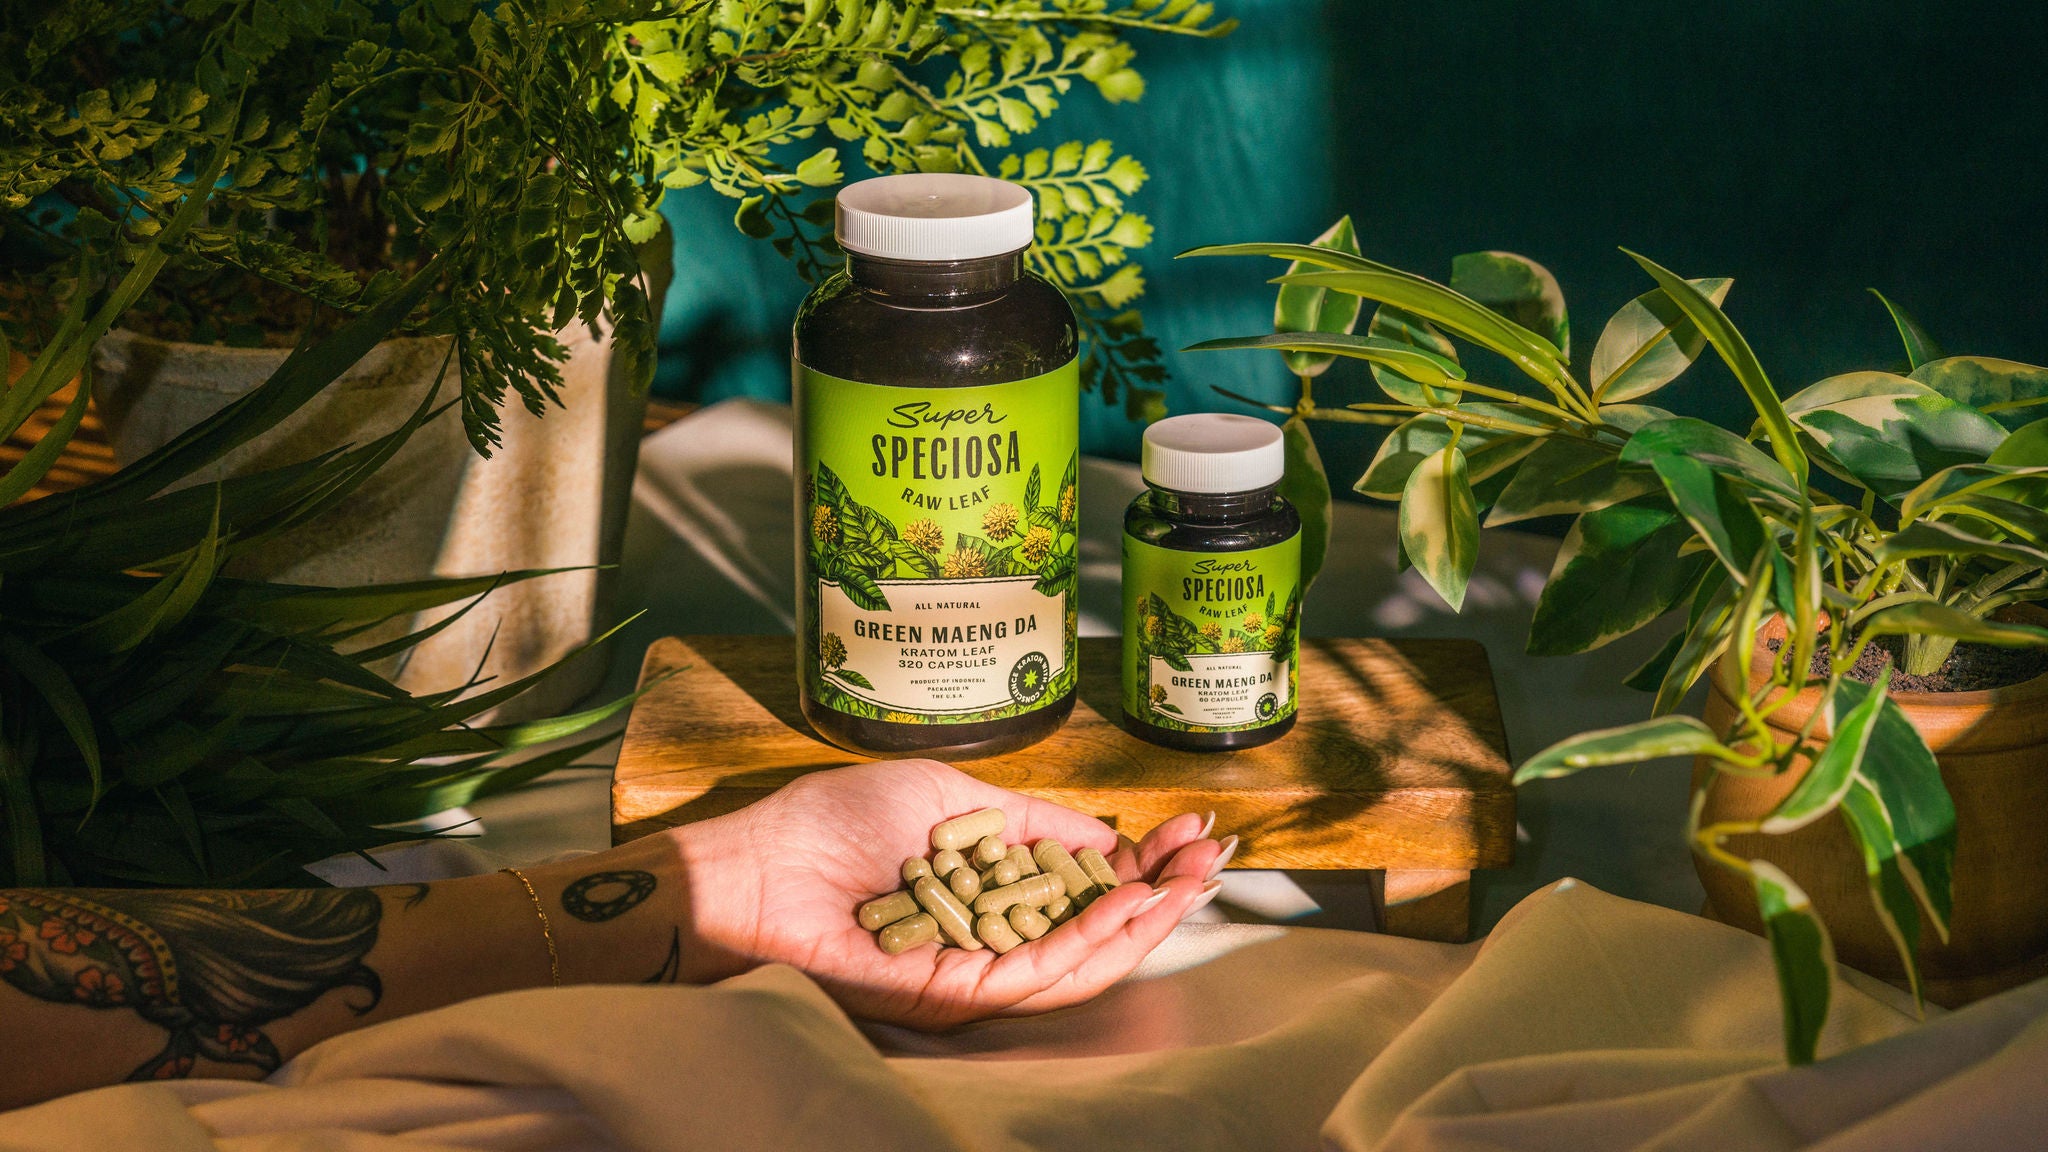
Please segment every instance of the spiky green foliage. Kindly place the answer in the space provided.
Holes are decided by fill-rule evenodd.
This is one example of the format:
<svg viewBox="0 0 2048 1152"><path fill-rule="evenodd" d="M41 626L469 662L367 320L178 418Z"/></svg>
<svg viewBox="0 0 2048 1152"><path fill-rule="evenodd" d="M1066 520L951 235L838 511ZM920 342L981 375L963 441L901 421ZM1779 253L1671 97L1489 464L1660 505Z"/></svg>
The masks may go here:
<svg viewBox="0 0 2048 1152"><path fill-rule="evenodd" d="M1079 84L1117 103L1144 91L1125 32L1145 30L1213 37L1231 27L1191 0L1011 0L968 8L914 0L420 0L387 5L342 0L28 0L0 10L0 199L11 265L30 270L17 287L16 340L40 345L58 319L25 306L51 300L99 253L125 259L162 231L208 140L236 125L215 208L165 251L172 267L135 317L204 340L248 343L310 320L314 303L344 315L365 311L458 237L487 229L495 242L458 246L410 328L456 336L465 426L480 451L498 441L498 405L511 391L537 413L555 400L562 348L552 334L574 318L607 326L643 383L651 374L648 290L632 248L655 232L662 196L700 184L736 200L739 228L772 241L810 277L831 261L829 196L854 152L871 171L960 170L1008 175L1038 193L1041 244L1030 260L1079 302L1092 342L1085 379L1138 416L1158 409L1159 354L1128 306L1144 285L1127 252L1148 242L1151 228L1127 206L1146 171L1106 141L1015 148Z"/></svg>
<svg viewBox="0 0 2048 1152"><path fill-rule="evenodd" d="M65 417L0 478L0 678L0 884L309 884L299 864L408 837L380 826L420 817L531 778L588 750L576 745L513 762L506 757L579 732L625 702L562 720L521 726L467 728L462 723L531 685L462 685L419 698L398 689L378 669L448 623L380 644L363 638L377 626L543 572L348 590L266 585L222 577L231 559L345 499L431 417L438 388L392 433L303 462L205 485L193 477L296 410L403 322L446 272L437 260L319 340L300 346L265 383L117 475L71 492L11 504L44 476L74 431L90 388L90 371ZM0 392L0 435L10 434L84 364L88 350L161 273L167 254L199 224L241 129L226 118L203 149L199 178L166 205L165 227L133 247L119 273L72 283L66 315L33 363ZM464 239L445 258L462 260Z"/></svg>

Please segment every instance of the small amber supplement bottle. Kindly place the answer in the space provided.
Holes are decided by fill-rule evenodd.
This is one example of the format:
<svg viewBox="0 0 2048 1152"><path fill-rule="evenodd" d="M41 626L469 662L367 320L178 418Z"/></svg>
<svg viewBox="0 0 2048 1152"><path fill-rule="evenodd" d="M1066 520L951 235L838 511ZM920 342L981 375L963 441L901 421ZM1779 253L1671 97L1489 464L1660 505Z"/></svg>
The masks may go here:
<svg viewBox="0 0 2048 1152"><path fill-rule="evenodd" d="M1277 492L1285 462L1280 429L1256 417L1199 413L1163 420L1147 428L1142 444L1142 472L1148 488L1126 510L1123 541L1122 723L1127 730L1154 743L1185 750L1226 750L1255 746L1282 737L1295 723L1298 689L1298 637L1301 608L1299 515Z"/></svg>
<svg viewBox="0 0 2048 1152"><path fill-rule="evenodd" d="M909 174L852 183L837 196L837 236L848 263L804 301L793 328L800 708L817 733L839 746L871 755L918 753L957 759L1015 750L1051 735L1072 711L1076 679L1079 400L1076 318L1062 293L1023 265L1035 231L1031 193L1006 181L961 174Z"/></svg>

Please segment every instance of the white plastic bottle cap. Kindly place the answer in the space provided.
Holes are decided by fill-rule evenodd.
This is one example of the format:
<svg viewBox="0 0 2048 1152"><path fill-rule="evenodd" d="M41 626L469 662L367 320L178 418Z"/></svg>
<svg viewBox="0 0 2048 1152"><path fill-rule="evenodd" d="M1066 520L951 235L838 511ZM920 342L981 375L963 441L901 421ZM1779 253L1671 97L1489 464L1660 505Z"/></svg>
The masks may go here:
<svg viewBox="0 0 2048 1152"><path fill-rule="evenodd" d="M1211 494L1244 492L1275 485L1282 479L1285 461L1282 431L1264 420L1244 415L1210 413L1175 416L1150 425L1143 435L1141 465L1145 481L1176 492Z"/></svg>
<svg viewBox="0 0 2048 1152"><path fill-rule="evenodd" d="M1027 248L1034 240L1034 205L1029 189L995 178L968 174L918 173L873 178L847 185L836 196L836 237L847 251L884 259L927 262L968 260L1007 254Z"/></svg>

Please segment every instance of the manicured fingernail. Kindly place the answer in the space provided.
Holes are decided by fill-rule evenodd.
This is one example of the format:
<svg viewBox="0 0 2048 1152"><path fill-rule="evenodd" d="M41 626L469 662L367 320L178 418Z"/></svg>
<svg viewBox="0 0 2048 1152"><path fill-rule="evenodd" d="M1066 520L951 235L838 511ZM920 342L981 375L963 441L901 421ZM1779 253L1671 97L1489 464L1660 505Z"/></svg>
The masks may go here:
<svg viewBox="0 0 2048 1152"><path fill-rule="evenodd" d="M1215 810L1209 811L1201 828L1196 835L1195 839L1207 838L1214 826L1217 816Z"/></svg>
<svg viewBox="0 0 2048 1152"><path fill-rule="evenodd" d="M1206 906L1215 899L1223 886L1221 880L1211 880L1204 885L1202 891L1182 916L1183 921L1200 909Z"/></svg>
<svg viewBox="0 0 2048 1152"><path fill-rule="evenodd" d="M1212 882L1222 873L1233 857L1239 845L1240 841L1238 835L1231 835L1222 842L1222 851L1210 868L1206 879Z"/></svg>
<svg viewBox="0 0 2048 1152"><path fill-rule="evenodd" d="M1133 918L1144 914L1164 900L1170 893L1165 889L1158 889L1132 912Z"/></svg>

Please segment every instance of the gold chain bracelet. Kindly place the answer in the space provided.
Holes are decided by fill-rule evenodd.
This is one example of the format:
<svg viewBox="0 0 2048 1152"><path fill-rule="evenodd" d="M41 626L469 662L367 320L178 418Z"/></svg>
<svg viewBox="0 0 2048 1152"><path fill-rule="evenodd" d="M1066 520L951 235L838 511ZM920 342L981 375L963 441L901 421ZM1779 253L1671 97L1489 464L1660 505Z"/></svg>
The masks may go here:
<svg viewBox="0 0 2048 1152"><path fill-rule="evenodd" d="M552 983L556 988L562 985L561 973L558 949L552 932L551 923L543 904L530 880L519 868L507 867L499 871L512 875L522 886L531 901L539 922L548 953Z"/></svg>

